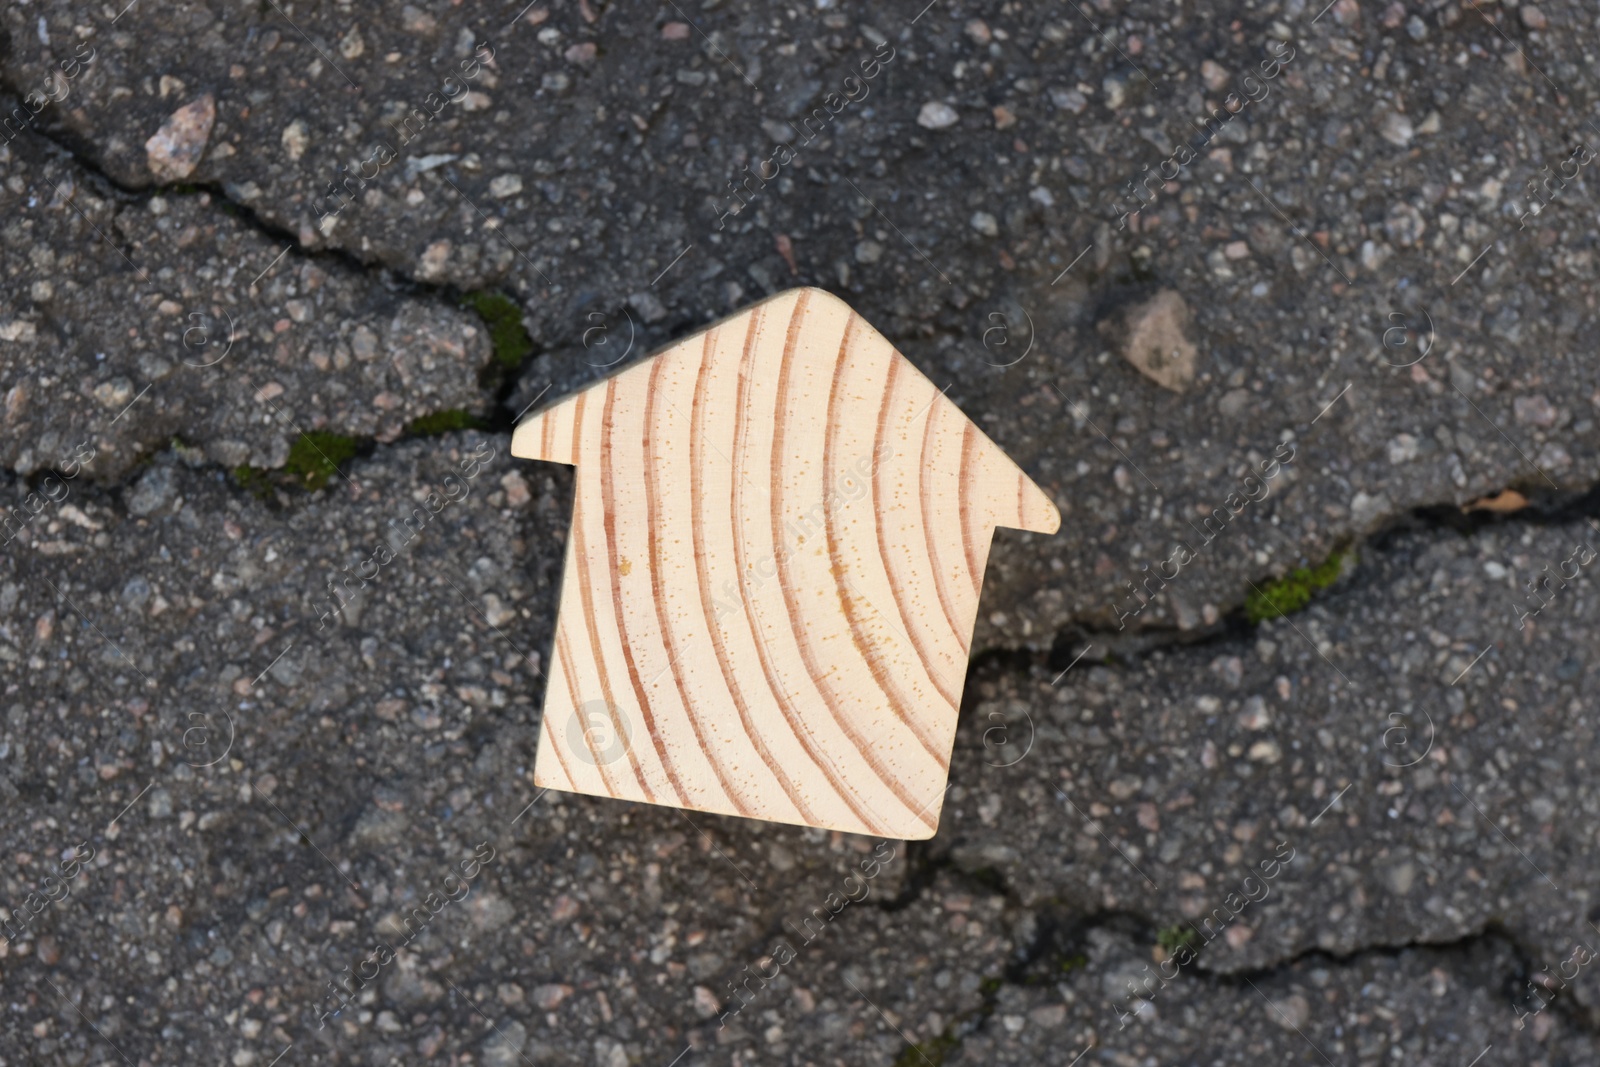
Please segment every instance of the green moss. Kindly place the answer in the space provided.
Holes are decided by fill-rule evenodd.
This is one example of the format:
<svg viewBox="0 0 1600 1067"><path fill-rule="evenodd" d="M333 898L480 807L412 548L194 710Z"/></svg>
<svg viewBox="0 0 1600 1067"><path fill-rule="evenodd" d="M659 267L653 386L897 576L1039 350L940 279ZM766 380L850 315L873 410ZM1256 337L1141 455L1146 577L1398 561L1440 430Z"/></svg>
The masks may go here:
<svg viewBox="0 0 1600 1067"><path fill-rule="evenodd" d="M523 324L520 305L502 293L485 291L467 294L463 299L463 306L471 308L482 318L489 331L494 359L508 369L517 369L533 350L533 344Z"/></svg>
<svg viewBox="0 0 1600 1067"><path fill-rule="evenodd" d="M1251 592L1246 603L1247 618L1253 623L1294 613L1304 608L1316 593L1332 585L1340 576L1347 553L1337 552L1315 568L1298 568L1281 578Z"/></svg>
<svg viewBox="0 0 1600 1067"><path fill-rule="evenodd" d="M1060 969L1063 973L1068 973L1087 966L1088 960L1086 956L1080 953L1060 959L1059 963Z"/></svg>
<svg viewBox="0 0 1600 1067"><path fill-rule="evenodd" d="M1198 934L1192 927L1183 925L1175 925L1158 931L1157 944L1170 955L1175 954L1179 949L1187 947L1192 948L1198 938Z"/></svg>
<svg viewBox="0 0 1600 1067"><path fill-rule="evenodd" d="M417 418L407 425L408 433L428 436L470 429L482 429L486 425L482 419L462 409L453 409L434 413Z"/></svg>
<svg viewBox="0 0 1600 1067"><path fill-rule="evenodd" d="M959 1040L952 1036L947 1031L921 1043L907 1046L895 1060L893 1067L942 1067L946 1057L959 1046Z"/></svg>
<svg viewBox="0 0 1600 1067"><path fill-rule="evenodd" d="M207 460L203 448L186 441L180 436L174 436L170 439L169 446L179 459L188 464L197 465L203 464Z"/></svg>
<svg viewBox="0 0 1600 1067"><path fill-rule="evenodd" d="M288 486L314 491L323 488L360 449L361 441L356 438L324 431L312 431L300 434L291 446L285 465L279 470L266 469L243 465L232 468L232 476L240 487L264 499L271 498L277 488Z"/></svg>
<svg viewBox="0 0 1600 1067"><path fill-rule="evenodd" d="M337 467L355 455L359 447L358 439L324 431L303 432L292 445L283 471L305 489L314 491L325 486L329 478L340 472Z"/></svg>
<svg viewBox="0 0 1600 1067"><path fill-rule="evenodd" d="M265 498L270 496L272 488L270 472L246 465L241 465L233 469L232 474L237 483L244 489L258 497Z"/></svg>

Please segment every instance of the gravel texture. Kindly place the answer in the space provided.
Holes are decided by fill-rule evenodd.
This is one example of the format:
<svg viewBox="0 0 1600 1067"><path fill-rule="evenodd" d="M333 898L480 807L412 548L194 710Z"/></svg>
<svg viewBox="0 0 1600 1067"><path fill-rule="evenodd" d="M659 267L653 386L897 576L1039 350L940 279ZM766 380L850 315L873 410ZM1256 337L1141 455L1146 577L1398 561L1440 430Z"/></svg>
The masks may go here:
<svg viewBox="0 0 1600 1067"><path fill-rule="evenodd" d="M417 417L453 409L487 410L493 400L477 383L491 356L486 331L473 313L332 255L307 255L268 234L206 192L132 195L122 192L33 133L27 131L0 149L6 176L0 195L0 270L7 293L0 320L0 380L5 390L0 463L22 475L58 468L86 443L95 451L89 474L108 483L127 477L145 456L178 441L222 467L282 468L299 433L318 429L392 442Z"/></svg>
<svg viewBox="0 0 1600 1067"><path fill-rule="evenodd" d="M1264 622L1248 634L1150 653L1132 664L1096 663L1097 647L1062 675L1043 664L982 679L969 730L986 758L960 761L940 837L955 865L972 872L995 870L1023 905L1055 906L1063 896L1086 914L1135 909L1163 927L1203 922L1232 895L1196 965L1225 973L1245 972L1316 949L1343 957L1367 947L1454 942L1493 925L1548 958L1565 958L1574 941L1595 937L1600 911L1591 876L1600 864L1593 828L1600 800L1588 781L1596 721L1584 694L1600 604L1577 580L1519 625L1520 585L1600 537L1582 522L1545 526L1493 525L1470 536L1439 530L1399 534L1367 548L1339 585L1302 613ZM1600 1007L1595 991L1576 986L1572 995Z"/></svg>
<svg viewBox="0 0 1600 1067"><path fill-rule="evenodd" d="M358 4L20 1L0 14L0 1066L43 1064L837 1065L1354 1063L1583 1064L1600 1059L1600 853L1591 652L1600 636L1591 572L1600 543L1595 156L1600 147L1600 18L1578 0L907 5L710 3ZM508 430L518 417L764 296L800 284L828 288L884 333L1049 492L1064 516L1060 536L996 536L940 833L909 845L538 791L530 781L572 491L569 471L510 459Z"/></svg>
<svg viewBox="0 0 1600 1067"><path fill-rule="evenodd" d="M1114 626L1124 586L1230 494L1252 459L1289 435L1309 438L1301 467L1323 476L1239 523L1235 564L1208 563L1136 625L1195 630L1240 602L1245 583L1310 560L1419 506L1468 500L1511 483L1577 491L1600 477L1596 419L1593 174L1567 159L1596 119L1596 14L1582 3L1544 3L1536 26L1507 6L1431 2L1410 5L1273 3L1176 11L1164 3L926 11L922 16L836 4L816 10L731 4L698 14L623 5L533 5L522 15L486 7L283 10L142 3L111 27L51 0L9 9L5 76L18 90L45 83L83 42L95 55L38 122L128 188L156 185L144 141L203 94L217 98L209 149L191 176L306 247L336 249L418 281L514 293L543 352L527 391L596 373L634 338L633 357L770 292L803 282L834 288L888 335L1058 497L1070 533L1048 551L1002 549L991 579L980 644L1040 642L1077 618ZM1120 361L1103 328L1157 288L1176 289L1192 313L1203 354L1188 394L1173 397ZM1233 88L1255 94L1163 193L1129 222L1127 182L1154 173ZM785 166L773 158L779 143L800 149ZM1528 183L1547 182L1538 213ZM1311 422L1348 385L1338 408Z"/></svg>

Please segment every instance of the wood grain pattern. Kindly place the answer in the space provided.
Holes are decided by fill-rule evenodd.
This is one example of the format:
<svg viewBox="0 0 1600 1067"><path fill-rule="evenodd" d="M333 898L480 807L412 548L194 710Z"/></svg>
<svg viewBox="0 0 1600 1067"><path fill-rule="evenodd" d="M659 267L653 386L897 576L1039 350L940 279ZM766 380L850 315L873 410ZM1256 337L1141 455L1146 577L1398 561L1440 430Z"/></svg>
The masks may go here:
<svg viewBox="0 0 1600 1067"><path fill-rule="evenodd" d="M1060 517L1049 498L928 380L849 307L823 291L806 289L780 294L560 402L516 427L514 456L577 465L576 494L535 775L540 787L899 838L927 838L937 827L984 570L996 525L1054 534Z"/></svg>

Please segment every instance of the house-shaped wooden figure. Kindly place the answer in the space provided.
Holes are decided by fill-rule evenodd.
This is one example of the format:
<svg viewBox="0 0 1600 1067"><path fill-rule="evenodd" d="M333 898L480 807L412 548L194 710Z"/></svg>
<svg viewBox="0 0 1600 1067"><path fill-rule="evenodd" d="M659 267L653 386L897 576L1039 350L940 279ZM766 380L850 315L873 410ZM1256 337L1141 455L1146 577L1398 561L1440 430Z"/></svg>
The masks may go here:
<svg viewBox="0 0 1600 1067"><path fill-rule="evenodd" d="M996 525L1054 534L1060 515L1046 494L893 346L840 300L821 290L799 288L773 297L559 402L515 428L513 456L576 465L576 493L535 771L536 785L573 792L903 839L932 837L941 810L983 575Z"/></svg>

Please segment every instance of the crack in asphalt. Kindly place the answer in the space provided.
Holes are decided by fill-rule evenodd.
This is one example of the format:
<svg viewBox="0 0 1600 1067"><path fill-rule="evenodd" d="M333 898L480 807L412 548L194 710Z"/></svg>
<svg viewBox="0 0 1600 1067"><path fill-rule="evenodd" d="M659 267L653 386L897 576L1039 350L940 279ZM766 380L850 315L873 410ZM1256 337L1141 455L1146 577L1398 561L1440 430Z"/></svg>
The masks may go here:
<svg viewBox="0 0 1600 1067"><path fill-rule="evenodd" d="M1097 929L1125 929L1132 925L1152 936L1161 924L1153 917L1126 910L1077 913L1065 906L1025 909L1000 870L989 867L970 871L930 841L906 843L907 877L894 897L871 907L893 915L925 900L942 874L968 892L1001 898L1007 918L1034 911L1040 918L1028 942L1017 947L995 983L984 988L980 1007L954 1019L939 1037L956 1043L986 1027L998 1008L1000 987L1039 985L1032 973L1039 961L1059 955ZM84 149L73 146L77 135L32 127L31 132L117 194L125 208L154 198L209 195L217 211L231 215L255 232L278 243L286 242L302 257L340 263L355 272L376 277L386 289L408 296L440 298L457 305L462 292L457 286L422 281L340 245L306 248L295 234L230 196L219 182L132 188L112 179ZM1585 490L1533 497L1529 506L1509 514L1466 513L1453 503L1421 506L1393 515L1381 528L1359 540L1355 546L1380 555L1390 551L1397 537L1412 532L1471 535L1491 526L1509 524L1542 527L1600 518L1600 485ZM1414 949L1464 955L1482 944L1497 943L1507 946L1518 967L1505 981L1525 980L1536 972L1536 953L1496 920L1471 933L1443 943L1421 939L1360 946L1344 954L1311 947L1255 968L1233 972L1214 971L1202 965L1188 969L1190 980L1237 988L1252 981L1271 979L1309 960L1324 960L1335 967L1349 967L1370 956L1394 957ZM1243 590L1239 601L1217 625L1193 632L1149 627L1119 638L1116 632L1074 622L1057 630L1055 646L1064 650L1091 640L1117 659L1130 660L1173 646L1230 646L1248 640L1256 628L1242 619ZM998 645L974 654L968 668L968 682L981 671L1025 671L1040 655L1024 649ZM504 403L516 386L517 372L508 372L491 388L482 388L491 400L491 432L507 432L511 422ZM1564 997L1555 1008L1575 1026L1600 1034L1600 1018ZM768 926L740 959L755 958L779 929L779 904L772 905ZM143 474L140 466L119 481L93 487L113 497ZM1361 586L1368 578L1359 567L1351 571L1331 597ZM966 718L978 698L969 684L960 713ZM10 79L0 74L0 90L18 95ZM701 1020L683 1028L689 1032L704 1029L709 1023ZM207 461L197 467L227 472L222 465ZM538 351L525 360L522 370L545 353ZM374 445L374 449L391 447L407 438ZM1054 649L1046 658L1054 670Z"/></svg>
<svg viewBox="0 0 1600 1067"><path fill-rule="evenodd" d="M32 135L53 148L118 194L129 205L148 202L152 197L174 198L207 195L223 205L218 211L236 217L248 227L276 243L291 241L294 251L303 256L340 262L358 272L376 277L398 293L410 289L447 293L457 291L455 287L426 282L401 273L374 260L368 261L344 246L330 244L323 248L307 248L294 232L265 219L252 208L229 195L221 182L184 182L132 187L111 176L92 155L89 148L75 145L81 138L67 130L32 123L27 128ZM0 93L20 100L19 91L0 67Z"/></svg>
<svg viewBox="0 0 1600 1067"><path fill-rule="evenodd" d="M437 300L453 308L462 308L469 291L453 284L428 282L374 260L369 261L344 246L331 244L320 248L306 247L294 232L263 217L255 209L231 196L221 182L179 183L140 187L128 186L107 173L86 149L73 146L77 136L30 125L26 132L41 143L42 151L58 153L101 187L100 192L117 206L117 214L147 204L155 197L170 199L208 197L207 209L237 220L244 228L270 241L275 246L288 242L284 252L292 251L305 260L340 266L354 274L376 281L384 290L403 298L421 301ZM494 351L478 370L476 381L487 410L485 430L508 433L513 424L507 406L522 373L546 352L537 345L517 368L508 368L498 362ZM17 91L0 70L0 95L17 96ZM394 443L417 436L408 433Z"/></svg>
<svg viewBox="0 0 1600 1067"><path fill-rule="evenodd" d="M1007 986L1027 988L1067 981L1071 971L1082 968L1071 961L1087 957L1087 938L1096 929L1135 934L1154 946L1161 921L1134 909L1103 909L1083 914L1061 904L1032 909L1022 904L1005 882L1003 874L990 868L978 873L961 868L948 853L934 854L931 841L905 843L909 874L895 898L872 905L878 912L899 913L923 899L941 873L951 878L962 891L1003 899L1002 923L1014 929L1021 915L1034 915L1033 935L1013 950L1009 963L983 984L979 1006L950 1019L942 1032L919 1043L904 1043L900 1056L938 1042L947 1053L987 1026L999 1007L1000 991ZM1257 966L1235 971L1215 971L1201 963L1181 971L1189 980L1215 988L1242 988L1259 983L1269 984L1307 962L1319 960L1334 968L1350 968L1371 957L1398 958L1409 951L1424 950L1465 958L1481 945L1500 944L1508 949L1516 966L1497 975L1499 987L1518 989L1538 972L1538 954L1498 920L1491 920L1472 932L1450 940L1432 941L1423 938L1361 945L1344 954L1313 946ZM1584 1009L1570 997L1556 997L1551 1002L1569 1025L1600 1036L1600 1011ZM765 955L765 947L782 932L778 919L772 919L735 960L755 960ZM683 1032L711 1040L713 1019L699 1019L684 1025ZM719 1002L719 1011L725 1011L732 1002ZM718 978L735 973L728 968Z"/></svg>
<svg viewBox="0 0 1600 1067"><path fill-rule="evenodd" d="M1395 514L1382 527L1350 543L1344 551L1354 557L1333 587L1317 595L1315 603L1365 587L1371 572L1360 564L1363 549L1382 556L1391 552L1396 541L1407 534L1454 534L1469 538L1485 530L1508 525L1542 528L1600 520L1600 481L1586 489L1529 494L1529 504L1515 511L1497 513L1484 508L1468 512L1454 503L1421 505ZM1076 620L1057 630L1045 662L1052 672L1065 668L1086 644L1105 650L1100 658L1128 662L1162 650L1181 647L1221 646L1252 638L1258 626L1245 619L1243 595L1212 626L1183 630L1167 626L1120 631ZM971 665L975 668L988 657L1033 656L1033 651L1022 646L993 646L974 653Z"/></svg>

